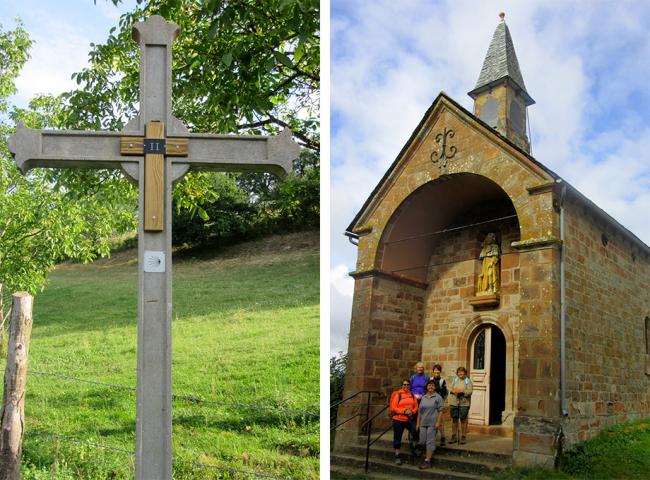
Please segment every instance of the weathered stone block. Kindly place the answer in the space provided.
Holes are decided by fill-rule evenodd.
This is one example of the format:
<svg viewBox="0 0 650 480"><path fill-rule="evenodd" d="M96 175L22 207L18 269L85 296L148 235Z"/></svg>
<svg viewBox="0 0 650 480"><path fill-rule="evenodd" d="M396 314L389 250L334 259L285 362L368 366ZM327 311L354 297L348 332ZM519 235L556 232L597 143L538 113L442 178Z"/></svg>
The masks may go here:
<svg viewBox="0 0 650 480"><path fill-rule="evenodd" d="M520 369L519 367L520 375L520 379L524 380L525 379L537 379L537 371L538 363L537 359L533 358L525 358L520 360Z"/></svg>
<svg viewBox="0 0 650 480"><path fill-rule="evenodd" d="M513 466L530 466L535 465L550 469L554 468L555 462L555 456L543 454L522 451L515 449L513 452Z"/></svg>
<svg viewBox="0 0 650 480"><path fill-rule="evenodd" d="M521 451L551 455L555 455L554 444L554 435L536 434L522 433L518 433L518 449Z"/></svg>

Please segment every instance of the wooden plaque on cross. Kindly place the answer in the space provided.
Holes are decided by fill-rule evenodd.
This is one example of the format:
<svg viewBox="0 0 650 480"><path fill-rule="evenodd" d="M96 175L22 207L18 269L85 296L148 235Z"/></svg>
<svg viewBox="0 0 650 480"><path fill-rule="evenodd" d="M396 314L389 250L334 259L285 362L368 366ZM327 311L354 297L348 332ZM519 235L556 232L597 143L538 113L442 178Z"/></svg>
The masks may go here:
<svg viewBox="0 0 650 480"><path fill-rule="evenodd" d="M96 131L52 131L29 129L20 123L9 141L9 148L19 169L24 173L34 167L83 168L121 168L139 187L138 269L139 273L136 421L136 480L170 480L172 471L171 427L172 415L171 368L171 192L172 184L192 169L207 169L225 171L255 170L282 175L290 170L300 150L287 129L277 136L193 134L171 113L172 44L179 31L179 26L156 15L133 26L133 37L140 47L140 114L126 125L122 132Z"/></svg>

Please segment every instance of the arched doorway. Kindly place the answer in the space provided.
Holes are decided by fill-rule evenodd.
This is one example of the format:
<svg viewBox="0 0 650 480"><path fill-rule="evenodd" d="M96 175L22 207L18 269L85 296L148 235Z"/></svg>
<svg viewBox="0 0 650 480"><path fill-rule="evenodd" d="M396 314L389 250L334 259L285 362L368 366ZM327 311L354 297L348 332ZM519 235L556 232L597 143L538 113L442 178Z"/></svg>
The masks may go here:
<svg viewBox="0 0 650 480"><path fill-rule="evenodd" d="M494 324L484 324L479 327L471 338L468 350L470 354L469 364L470 368L469 373L474 388L469 416L469 424L480 425L502 425L503 413L506 409L506 343L504 333Z"/></svg>

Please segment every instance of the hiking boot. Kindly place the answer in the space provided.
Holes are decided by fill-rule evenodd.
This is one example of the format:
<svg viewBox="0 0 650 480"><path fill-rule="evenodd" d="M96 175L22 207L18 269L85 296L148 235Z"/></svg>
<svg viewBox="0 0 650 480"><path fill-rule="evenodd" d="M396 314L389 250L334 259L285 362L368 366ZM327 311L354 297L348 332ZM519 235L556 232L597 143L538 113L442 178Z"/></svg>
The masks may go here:
<svg viewBox="0 0 650 480"><path fill-rule="evenodd" d="M456 434L453 434L451 438L450 443L453 444L458 442L458 439Z"/></svg>
<svg viewBox="0 0 650 480"><path fill-rule="evenodd" d="M461 438L460 443L461 444L466 444L466 436L463 435Z"/></svg>
<svg viewBox="0 0 650 480"><path fill-rule="evenodd" d="M426 469L431 468L431 462L425 460L419 467L419 469Z"/></svg>
<svg viewBox="0 0 650 480"><path fill-rule="evenodd" d="M442 436L441 439L440 446L444 446L446 442L446 440L444 436Z"/></svg>
<svg viewBox="0 0 650 480"><path fill-rule="evenodd" d="M396 456L395 459L395 464L398 465L402 465L402 461L400 457L401 456Z"/></svg>

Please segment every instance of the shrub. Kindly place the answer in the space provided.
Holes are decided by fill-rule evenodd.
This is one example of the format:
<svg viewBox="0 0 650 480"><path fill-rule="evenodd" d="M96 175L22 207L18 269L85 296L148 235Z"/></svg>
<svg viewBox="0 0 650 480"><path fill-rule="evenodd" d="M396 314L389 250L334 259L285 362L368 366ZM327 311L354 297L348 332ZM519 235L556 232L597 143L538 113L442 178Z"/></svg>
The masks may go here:
<svg viewBox="0 0 650 480"><path fill-rule="evenodd" d="M333 404L343 399L343 393L345 376L347 364L347 353L339 352L338 354L330 358L330 402ZM331 424L330 428L336 425L337 417L337 408L330 411Z"/></svg>
<svg viewBox="0 0 650 480"><path fill-rule="evenodd" d="M293 172L280 180L266 173L251 173L237 174L215 173L204 174L185 185L178 185L183 194L174 198L172 243L177 246L187 244L191 246L212 243L220 244L254 238L260 235L317 229L320 221L320 179L319 156L313 152L303 152L294 165Z"/></svg>

